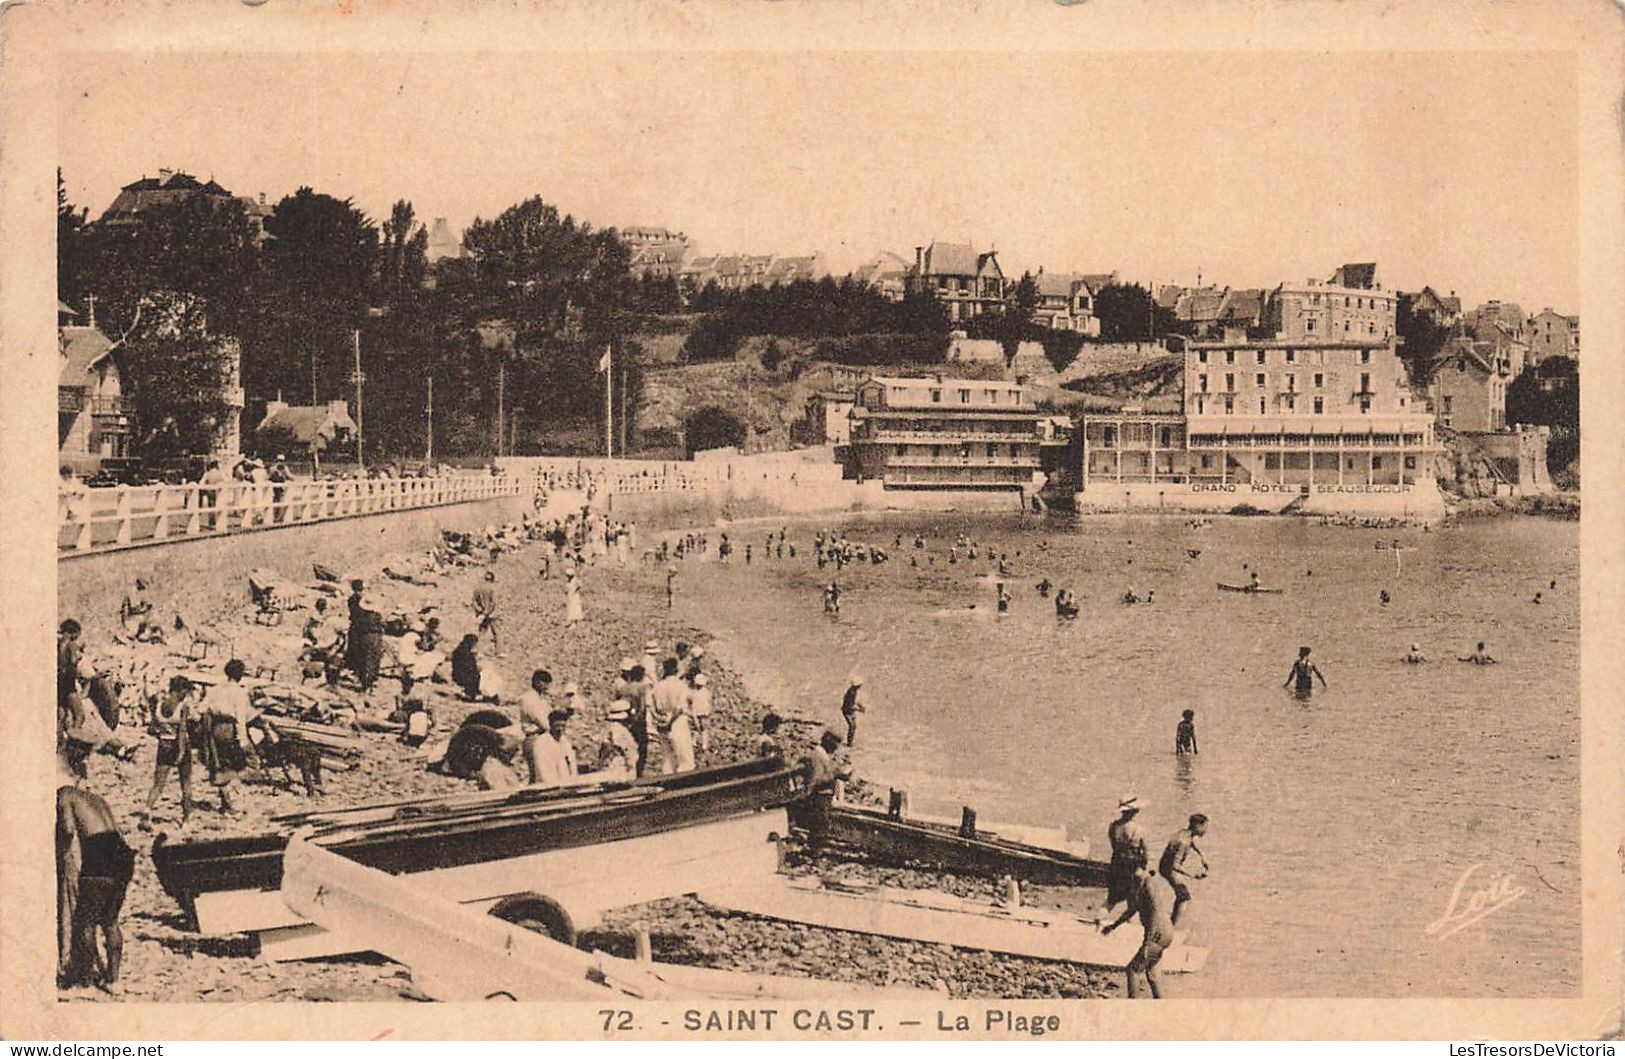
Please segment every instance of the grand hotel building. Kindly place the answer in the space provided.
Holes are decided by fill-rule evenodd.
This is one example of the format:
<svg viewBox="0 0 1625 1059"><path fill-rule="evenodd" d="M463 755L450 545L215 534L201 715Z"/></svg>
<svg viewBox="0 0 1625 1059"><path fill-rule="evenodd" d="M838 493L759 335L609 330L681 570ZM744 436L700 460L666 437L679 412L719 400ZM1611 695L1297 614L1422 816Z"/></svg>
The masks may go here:
<svg viewBox="0 0 1625 1059"><path fill-rule="evenodd" d="M1414 402L1391 334L1327 341L1301 337L1184 343L1182 412L1157 414L1128 406L1114 413L1084 415L1079 435L1081 503L1093 499L1090 494L1124 492L1123 486L1157 486L1160 491L1314 494L1407 493L1418 486L1433 490L1431 458L1435 451L1432 414Z"/></svg>

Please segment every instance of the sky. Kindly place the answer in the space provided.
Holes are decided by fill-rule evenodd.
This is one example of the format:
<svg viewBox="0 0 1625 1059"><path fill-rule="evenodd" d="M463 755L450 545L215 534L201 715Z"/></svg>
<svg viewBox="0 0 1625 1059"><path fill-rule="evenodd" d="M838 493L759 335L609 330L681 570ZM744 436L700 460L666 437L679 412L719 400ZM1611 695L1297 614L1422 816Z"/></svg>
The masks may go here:
<svg viewBox="0 0 1625 1059"><path fill-rule="evenodd" d="M1577 88L1571 58L1559 53L1260 54L599 52L375 55L99 53L65 66L59 86L59 144L69 199L99 215L123 184L168 167L215 179L234 192L277 199L303 185L353 200L378 220L402 197L425 219L445 216L456 230L534 194L597 226L658 225L687 232L701 252L822 253L839 273L886 249L912 260L915 246L941 239L997 249L1007 275L1026 270L1117 272L1126 281L1266 287L1328 276L1340 262L1376 260L1386 288L1457 290L1469 307L1491 297L1578 312Z"/></svg>

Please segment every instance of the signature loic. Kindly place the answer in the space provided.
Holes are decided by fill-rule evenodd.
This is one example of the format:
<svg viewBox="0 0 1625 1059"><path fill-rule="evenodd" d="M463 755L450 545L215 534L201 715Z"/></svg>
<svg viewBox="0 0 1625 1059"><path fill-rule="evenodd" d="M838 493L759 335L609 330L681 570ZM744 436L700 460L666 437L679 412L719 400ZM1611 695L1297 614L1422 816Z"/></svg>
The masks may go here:
<svg viewBox="0 0 1625 1059"><path fill-rule="evenodd" d="M1494 872L1487 875L1487 883L1472 888L1468 887L1485 864L1479 862L1468 867L1457 880L1443 914L1425 927L1425 932L1437 941L1446 938L1519 900L1527 893L1527 889L1516 885L1510 873Z"/></svg>

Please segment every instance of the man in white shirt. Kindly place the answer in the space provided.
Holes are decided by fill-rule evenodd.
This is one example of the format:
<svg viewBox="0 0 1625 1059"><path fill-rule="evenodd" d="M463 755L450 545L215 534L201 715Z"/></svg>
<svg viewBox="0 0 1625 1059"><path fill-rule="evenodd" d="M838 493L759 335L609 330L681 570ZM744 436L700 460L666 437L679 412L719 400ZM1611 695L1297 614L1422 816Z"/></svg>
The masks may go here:
<svg viewBox="0 0 1625 1059"><path fill-rule="evenodd" d="M690 687L677 673L677 660L666 659L662 666L662 678L655 686L650 696L649 717L650 725L660 738L662 750L661 774L693 770L694 766L693 743L689 725Z"/></svg>
<svg viewBox="0 0 1625 1059"><path fill-rule="evenodd" d="M549 787L570 785L576 781L577 765L574 748L566 735L571 714L561 709L555 709L547 716L548 730L546 734L530 737L524 744L533 784Z"/></svg>
<svg viewBox="0 0 1625 1059"><path fill-rule="evenodd" d="M527 736L544 734L549 728L548 718L553 708L548 696L552 678L547 670L538 668L533 671L530 688L519 697L518 704L522 732Z"/></svg>

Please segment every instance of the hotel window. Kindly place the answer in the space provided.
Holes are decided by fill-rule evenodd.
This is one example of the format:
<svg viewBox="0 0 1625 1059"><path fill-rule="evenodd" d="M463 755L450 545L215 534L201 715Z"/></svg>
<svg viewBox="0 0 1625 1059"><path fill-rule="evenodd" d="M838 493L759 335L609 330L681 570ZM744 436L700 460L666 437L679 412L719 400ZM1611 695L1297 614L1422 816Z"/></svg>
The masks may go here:
<svg viewBox="0 0 1625 1059"><path fill-rule="evenodd" d="M1375 322L1369 322L1368 325L1368 334L1375 335L1376 331Z"/></svg>
<svg viewBox="0 0 1625 1059"><path fill-rule="evenodd" d="M1208 392L1208 377L1205 373L1198 376L1199 392L1204 393Z"/></svg>
<svg viewBox="0 0 1625 1059"><path fill-rule="evenodd" d="M1224 412L1228 415L1234 413L1234 400L1233 395L1228 393L1224 395Z"/></svg>
<svg viewBox="0 0 1625 1059"><path fill-rule="evenodd" d="M940 403L942 398L942 391L939 389L934 389L930 390L931 398L932 403Z"/></svg>
<svg viewBox="0 0 1625 1059"><path fill-rule="evenodd" d="M994 389L988 389L984 391L989 404L996 404L998 399L997 395L998 391Z"/></svg>
<svg viewBox="0 0 1625 1059"><path fill-rule="evenodd" d="M1378 470L1382 469L1382 461L1383 457L1379 456L1372 456L1372 466L1374 470Z"/></svg>
<svg viewBox="0 0 1625 1059"><path fill-rule="evenodd" d="M1208 355L1206 350L1200 350L1197 355L1199 363L1204 364L1208 363Z"/></svg>
<svg viewBox="0 0 1625 1059"><path fill-rule="evenodd" d="M1171 447L1172 443L1172 429L1168 427L1162 427L1160 433L1160 443L1162 447Z"/></svg>
<svg viewBox="0 0 1625 1059"><path fill-rule="evenodd" d="M1258 365L1264 365L1266 361L1266 352L1262 349L1258 349L1255 354L1255 360Z"/></svg>
<svg viewBox="0 0 1625 1059"><path fill-rule="evenodd" d="M1370 349L1362 349L1361 354L1361 364L1367 364L1370 362Z"/></svg>
<svg viewBox="0 0 1625 1059"><path fill-rule="evenodd" d="M1344 300L1344 307L1347 308L1350 306L1351 301L1349 297L1345 295Z"/></svg>
<svg viewBox="0 0 1625 1059"><path fill-rule="evenodd" d="M1258 410L1261 415L1267 413L1267 398L1261 395L1258 399Z"/></svg>
<svg viewBox="0 0 1625 1059"><path fill-rule="evenodd" d="M1320 303L1320 295L1317 293L1311 296L1311 303L1318 306Z"/></svg>
<svg viewBox="0 0 1625 1059"><path fill-rule="evenodd" d="M1285 359L1286 363L1294 363L1296 358L1296 351L1292 349L1287 349L1285 352Z"/></svg>
<svg viewBox="0 0 1625 1059"><path fill-rule="evenodd" d="M1105 425L1103 431L1103 446L1109 448L1115 447L1116 431L1116 427L1112 425Z"/></svg>
<svg viewBox="0 0 1625 1059"><path fill-rule="evenodd" d="M990 458L994 457L996 453L996 446L993 442L986 445L986 455Z"/></svg>
<svg viewBox="0 0 1625 1059"><path fill-rule="evenodd" d="M1267 382L1267 377L1266 373L1255 373L1255 385L1261 388L1266 386Z"/></svg>
<svg viewBox="0 0 1625 1059"><path fill-rule="evenodd" d="M1286 376L1286 392L1291 393L1296 392L1296 373L1288 373Z"/></svg>
<svg viewBox="0 0 1625 1059"><path fill-rule="evenodd" d="M1323 387L1324 381L1324 377L1323 373L1314 373L1313 380L1314 387L1318 389Z"/></svg>
<svg viewBox="0 0 1625 1059"><path fill-rule="evenodd" d="M1371 398L1368 396L1361 396L1359 405L1361 414L1369 414L1371 406Z"/></svg>
<svg viewBox="0 0 1625 1059"><path fill-rule="evenodd" d="M1320 396L1313 397L1313 413L1318 415L1324 413L1324 398Z"/></svg>
<svg viewBox="0 0 1625 1059"><path fill-rule="evenodd" d="M969 389L962 388L958 391L961 404L969 404L971 392Z"/></svg>
<svg viewBox="0 0 1625 1059"><path fill-rule="evenodd" d="M1360 393L1364 395L1369 395L1371 391L1370 388L1370 373L1362 373L1360 377Z"/></svg>
<svg viewBox="0 0 1625 1059"><path fill-rule="evenodd" d="M1236 388L1235 383L1235 378L1234 373L1226 373L1226 392L1234 392Z"/></svg>
<svg viewBox="0 0 1625 1059"><path fill-rule="evenodd" d="M1234 364L1235 360L1234 350L1230 350L1226 352L1226 364Z"/></svg>
<svg viewBox="0 0 1625 1059"><path fill-rule="evenodd" d="M1296 408L1295 395L1290 393L1285 396L1286 406L1286 410L1289 412L1295 412Z"/></svg>
<svg viewBox="0 0 1625 1059"><path fill-rule="evenodd" d="M931 455L934 460L941 457L941 445L933 445L931 448Z"/></svg>
<svg viewBox="0 0 1625 1059"><path fill-rule="evenodd" d="M1404 456L1404 468L1407 470L1416 470L1416 456Z"/></svg>

